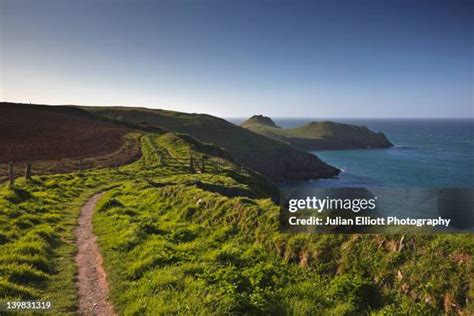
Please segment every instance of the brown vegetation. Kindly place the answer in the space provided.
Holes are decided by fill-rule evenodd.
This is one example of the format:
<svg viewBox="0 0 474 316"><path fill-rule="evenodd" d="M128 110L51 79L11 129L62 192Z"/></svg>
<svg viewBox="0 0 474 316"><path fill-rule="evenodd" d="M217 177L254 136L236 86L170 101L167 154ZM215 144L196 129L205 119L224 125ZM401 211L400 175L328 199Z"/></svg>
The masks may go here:
<svg viewBox="0 0 474 316"><path fill-rule="evenodd" d="M57 160L65 158L81 157L92 157L104 155L118 150L122 144L122 137L133 130L109 122L97 119L88 113L79 109L64 107L52 107L6 103L0 103L0 162L18 162L42 160Z"/></svg>
<svg viewBox="0 0 474 316"><path fill-rule="evenodd" d="M32 162L33 174L58 173L79 170L79 164L85 169L114 166L128 163L140 157L139 135L129 136L135 130L130 127L97 117L83 110L73 107L60 106L54 107L37 105L6 103L0 103L0 168L2 175L6 175L7 165L10 161L14 162L16 176L24 173L26 162Z"/></svg>

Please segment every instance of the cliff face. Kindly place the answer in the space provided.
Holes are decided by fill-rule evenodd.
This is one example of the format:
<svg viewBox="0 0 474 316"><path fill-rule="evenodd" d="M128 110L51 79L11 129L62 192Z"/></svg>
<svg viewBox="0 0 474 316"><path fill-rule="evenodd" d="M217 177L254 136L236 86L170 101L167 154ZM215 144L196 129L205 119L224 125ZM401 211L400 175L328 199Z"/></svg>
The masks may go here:
<svg viewBox="0 0 474 316"><path fill-rule="evenodd" d="M83 108L96 114L111 118L120 117L124 122L140 123L172 131L191 135L198 140L204 143L212 143L228 151L235 160L276 182L288 180L305 180L334 177L341 171L325 163L315 156L293 146L261 135L245 128L240 127L219 118L208 115L183 113L168 111L137 108Z"/></svg>
<svg viewBox="0 0 474 316"><path fill-rule="evenodd" d="M364 126L358 126L327 121L319 122L312 122L306 125L300 127L289 129L276 128L265 124L259 124L257 120L252 120L252 124L244 122L242 126L255 132L285 143L290 144L305 150L342 149L388 148L394 146L383 133L377 133Z"/></svg>
<svg viewBox="0 0 474 316"><path fill-rule="evenodd" d="M239 157L245 164L276 181L295 180L305 180L325 178L330 178L339 174L340 170L325 163L314 155L301 151L295 150L290 146L277 149L273 151L261 150L255 152L255 154L248 154Z"/></svg>

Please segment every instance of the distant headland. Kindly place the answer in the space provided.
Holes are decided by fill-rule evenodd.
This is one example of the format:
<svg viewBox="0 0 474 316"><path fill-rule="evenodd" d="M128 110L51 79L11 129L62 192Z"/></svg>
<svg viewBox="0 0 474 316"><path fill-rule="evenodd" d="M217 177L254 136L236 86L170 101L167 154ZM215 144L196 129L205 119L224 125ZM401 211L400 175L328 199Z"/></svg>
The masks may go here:
<svg viewBox="0 0 474 316"><path fill-rule="evenodd" d="M261 115L254 115L240 125L241 126L257 133L282 142L307 150L340 149L357 149L380 148L388 148L394 146L383 133L373 131L364 126L360 126L338 123L330 121L312 122L300 127L287 129L279 127L271 118Z"/></svg>

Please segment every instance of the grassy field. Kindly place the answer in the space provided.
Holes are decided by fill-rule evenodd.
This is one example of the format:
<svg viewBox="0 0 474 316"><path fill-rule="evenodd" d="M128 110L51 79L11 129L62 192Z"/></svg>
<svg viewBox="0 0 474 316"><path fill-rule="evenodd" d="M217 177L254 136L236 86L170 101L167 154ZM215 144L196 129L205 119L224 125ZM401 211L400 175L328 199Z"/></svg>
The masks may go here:
<svg viewBox="0 0 474 316"><path fill-rule="evenodd" d="M5 184L0 185L0 299L39 299L52 301L56 313L75 312L77 304L74 257L74 231L80 206L97 191L108 191L97 205L93 221L111 288L111 300L120 314L277 314L281 315L356 314L469 314L474 312L472 300L474 285L472 266L474 239L471 235L339 235L281 234L278 230L278 207L270 200L275 188L256 173L241 168L217 149L171 133L141 137L143 158L126 166L85 171L85 175L71 174L34 177L33 181L18 180L13 190ZM209 155L207 172L201 173L199 166L192 168L185 161L203 154ZM214 169L219 162L219 171Z"/></svg>

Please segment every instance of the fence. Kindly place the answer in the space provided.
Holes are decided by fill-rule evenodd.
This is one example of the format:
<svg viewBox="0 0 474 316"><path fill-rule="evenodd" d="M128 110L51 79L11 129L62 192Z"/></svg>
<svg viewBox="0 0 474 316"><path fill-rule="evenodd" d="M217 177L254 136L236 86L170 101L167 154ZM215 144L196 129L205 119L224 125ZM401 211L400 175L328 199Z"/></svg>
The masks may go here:
<svg viewBox="0 0 474 316"><path fill-rule="evenodd" d="M225 171L231 171L237 173L245 173L245 168L240 165L222 162L212 156L204 154L195 155L192 152L188 158L179 158L170 153L165 147L159 146L152 142L151 141L151 146L160 166L174 167L179 168L186 169L194 173L221 173Z"/></svg>
<svg viewBox="0 0 474 316"><path fill-rule="evenodd" d="M15 176L14 162L9 162L7 165L7 179L11 187L14 186ZM24 166L24 176L26 180L31 180L32 178L32 164L31 162L27 162L21 165Z"/></svg>
<svg viewBox="0 0 474 316"><path fill-rule="evenodd" d="M240 165L218 160L218 158L204 154L192 154L187 158L178 158L171 154L167 149L150 141L154 153L157 159L159 166L176 168L194 173L213 173L217 174L227 172L232 172L242 174L247 170ZM107 165L98 164L92 160L87 158L80 157L75 159L67 159L67 163L59 161L53 162L56 164L66 164L58 168L44 169L41 162L34 163L30 162L18 164L22 167L15 169L15 165L12 161L7 164L8 171L7 178L10 186L14 186L15 178L18 178L22 173L19 171L24 170L23 174L26 180L31 180L35 169L37 174L60 173L78 171L80 175L83 175L84 170L88 169L104 167L111 167L116 169L122 164L116 159ZM142 156L143 169L147 168L145 156Z"/></svg>

